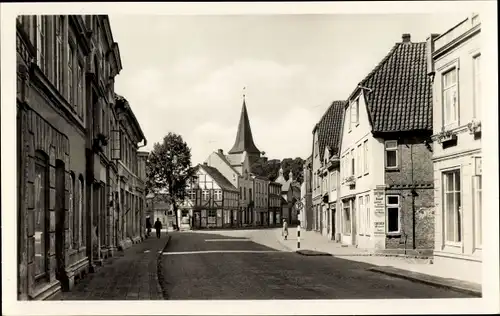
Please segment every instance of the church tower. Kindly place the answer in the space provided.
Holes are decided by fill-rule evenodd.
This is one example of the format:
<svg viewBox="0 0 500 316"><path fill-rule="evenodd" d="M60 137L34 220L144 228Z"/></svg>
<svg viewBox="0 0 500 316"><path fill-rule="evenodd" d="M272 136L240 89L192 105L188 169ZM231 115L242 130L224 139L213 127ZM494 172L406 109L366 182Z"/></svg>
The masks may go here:
<svg viewBox="0 0 500 316"><path fill-rule="evenodd" d="M248 158L248 162L250 166L261 156L261 153L254 143L246 106L245 95L243 93L243 103L236 138L235 142L232 148L228 153L229 160L233 162L240 161L240 162L244 160L246 155Z"/></svg>

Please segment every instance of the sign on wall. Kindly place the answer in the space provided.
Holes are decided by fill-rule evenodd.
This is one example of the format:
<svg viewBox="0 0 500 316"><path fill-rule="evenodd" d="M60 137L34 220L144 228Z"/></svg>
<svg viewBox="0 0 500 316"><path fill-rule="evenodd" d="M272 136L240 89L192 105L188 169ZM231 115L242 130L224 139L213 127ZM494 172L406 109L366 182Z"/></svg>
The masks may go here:
<svg viewBox="0 0 500 316"><path fill-rule="evenodd" d="M374 222L374 234L385 234L385 222L381 221L377 222Z"/></svg>

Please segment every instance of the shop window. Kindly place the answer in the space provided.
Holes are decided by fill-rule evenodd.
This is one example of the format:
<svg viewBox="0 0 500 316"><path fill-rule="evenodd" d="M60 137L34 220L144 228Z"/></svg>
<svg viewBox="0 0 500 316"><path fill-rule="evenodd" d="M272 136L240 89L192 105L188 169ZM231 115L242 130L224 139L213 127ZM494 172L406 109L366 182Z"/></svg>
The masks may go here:
<svg viewBox="0 0 500 316"><path fill-rule="evenodd" d="M34 251L35 259L34 257L35 280L36 281L48 278L48 260L47 256L49 245L48 223L50 219L48 212L49 193L48 172L48 157L41 152L37 152L35 159L35 167L34 190L35 199L34 220L35 221L34 230L35 247Z"/></svg>
<svg viewBox="0 0 500 316"><path fill-rule="evenodd" d="M351 201L347 201L343 203L343 233L347 235L351 234L351 206L350 208Z"/></svg>
<svg viewBox="0 0 500 316"><path fill-rule="evenodd" d="M452 170L454 171L444 172L443 177L444 199L443 203L445 222L445 236L447 242L462 242L462 232L461 228L462 224L461 203L461 178L459 170Z"/></svg>

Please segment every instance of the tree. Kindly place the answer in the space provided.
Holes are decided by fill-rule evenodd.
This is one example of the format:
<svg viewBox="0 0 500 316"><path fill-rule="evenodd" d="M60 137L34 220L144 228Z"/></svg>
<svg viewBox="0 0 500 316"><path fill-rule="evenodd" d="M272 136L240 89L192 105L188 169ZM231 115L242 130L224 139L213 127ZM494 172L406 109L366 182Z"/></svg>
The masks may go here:
<svg viewBox="0 0 500 316"><path fill-rule="evenodd" d="M175 216L177 230L179 221L177 211L178 205L186 198L186 188L189 182L195 175L194 169L191 165L191 150L183 140L181 136L170 132L163 138L163 143L155 143L146 163L146 194L154 194L153 199L164 196L172 205Z"/></svg>
<svg viewBox="0 0 500 316"><path fill-rule="evenodd" d="M258 159L251 167L252 172L258 175L266 177L271 181L274 181L278 177L279 169L283 168L285 180L288 180L290 170L292 171L293 177L296 182L303 183L303 166L305 162L302 158L298 157L294 159L290 158L286 158L281 161L278 159L267 160L263 158Z"/></svg>

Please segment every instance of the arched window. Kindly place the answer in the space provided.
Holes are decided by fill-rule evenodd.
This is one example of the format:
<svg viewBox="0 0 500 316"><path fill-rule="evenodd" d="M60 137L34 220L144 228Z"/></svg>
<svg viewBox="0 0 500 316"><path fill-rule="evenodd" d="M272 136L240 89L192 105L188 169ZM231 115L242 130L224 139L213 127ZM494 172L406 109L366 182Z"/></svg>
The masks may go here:
<svg viewBox="0 0 500 316"><path fill-rule="evenodd" d="M34 260L35 272L35 280L36 282L42 279L46 279L48 276L48 258L47 254L49 246L48 221L49 221L48 210L49 195L48 170L48 158L46 154L40 151L37 151L35 157L34 195L35 201L34 218L35 224L34 222L35 256Z"/></svg>
<svg viewBox="0 0 500 316"><path fill-rule="evenodd" d="M86 222L84 214L84 182L83 177L81 174L78 179L78 212L77 210L78 216L78 242L80 247L85 245L86 233L85 227Z"/></svg>

